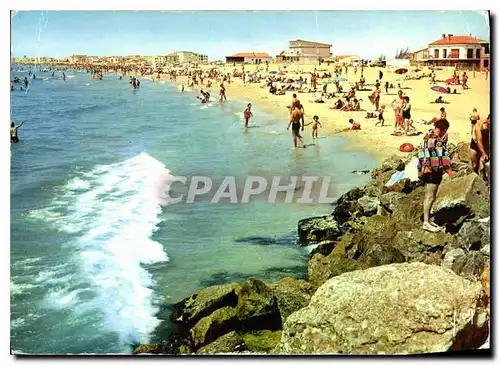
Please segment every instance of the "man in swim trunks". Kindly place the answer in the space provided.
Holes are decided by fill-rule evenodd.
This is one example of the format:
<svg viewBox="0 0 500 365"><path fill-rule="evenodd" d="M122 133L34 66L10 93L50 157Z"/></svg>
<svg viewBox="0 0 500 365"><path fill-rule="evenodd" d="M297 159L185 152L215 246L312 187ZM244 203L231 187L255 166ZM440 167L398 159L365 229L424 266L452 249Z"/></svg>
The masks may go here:
<svg viewBox="0 0 500 365"><path fill-rule="evenodd" d="M18 143L19 141L17 129L21 127L22 126L24 122L21 122L17 127L14 122L11 122L10 133L11 139L11 143Z"/></svg>
<svg viewBox="0 0 500 365"><path fill-rule="evenodd" d="M297 137L300 140L304 148L306 147L304 141L303 137L300 134L300 130L304 131L303 113L299 106L295 105L294 109L291 111L289 125L288 123L287 130L289 130L291 124L292 126L292 134L293 138L294 146L297 147Z"/></svg>
<svg viewBox="0 0 500 365"><path fill-rule="evenodd" d="M484 172L485 164L489 161L490 149L490 115L485 121L479 120L475 123L472 137L470 145L470 152L472 167L475 173L480 174L486 181Z"/></svg>

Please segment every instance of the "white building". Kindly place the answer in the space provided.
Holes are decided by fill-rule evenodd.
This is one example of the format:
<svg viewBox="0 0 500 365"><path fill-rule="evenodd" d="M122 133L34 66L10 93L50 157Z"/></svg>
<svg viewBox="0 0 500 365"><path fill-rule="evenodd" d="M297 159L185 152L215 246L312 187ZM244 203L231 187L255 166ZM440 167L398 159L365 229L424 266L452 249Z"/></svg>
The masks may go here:
<svg viewBox="0 0 500 365"><path fill-rule="evenodd" d="M258 64L272 61L272 58L269 54L261 52L249 52L245 53L240 53L234 54L230 56L226 56L226 63L245 63Z"/></svg>
<svg viewBox="0 0 500 365"><path fill-rule="evenodd" d="M461 66L465 68L486 68L490 66L489 61L490 51L489 42L470 36L455 36L451 34L442 34L442 38L429 44L428 51L428 58L427 62L436 66Z"/></svg>
<svg viewBox="0 0 500 365"><path fill-rule="evenodd" d="M323 43L300 40L293 40L289 42L289 48L281 52L276 58L276 62L293 63L300 63L305 64L316 63L320 60L326 60L330 58L332 45Z"/></svg>
<svg viewBox="0 0 500 365"><path fill-rule="evenodd" d="M178 51L174 53L178 56L178 62L181 63L208 63L208 56L206 55L193 52L185 51Z"/></svg>

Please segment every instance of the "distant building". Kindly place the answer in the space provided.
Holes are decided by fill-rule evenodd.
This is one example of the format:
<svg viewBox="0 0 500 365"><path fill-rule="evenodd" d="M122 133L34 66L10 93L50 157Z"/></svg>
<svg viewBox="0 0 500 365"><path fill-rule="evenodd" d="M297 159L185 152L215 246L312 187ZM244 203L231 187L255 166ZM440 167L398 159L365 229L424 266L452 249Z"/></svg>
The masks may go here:
<svg viewBox="0 0 500 365"><path fill-rule="evenodd" d="M339 63L345 64L352 65L361 61L361 57L360 57L356 55L338 55L334 57L334 60Z"/></svg>
<svg viewBox="0 0 500 365"><path fill-rule="evenodd" d="M428 60L429 58L429 50L428 48L424 48L411 53L410 58L410 60L411 64L422 63Z"/></svg>
<svg viewBox="0 0 500 365"><path fill-rule="evenodd" d="M183 63L208 63L208 56L206 55L193 52L185 51L178 51L174 53L178 56L178 61L176 62Z"/></svg>
<svg viewBox="0 0 500 365"><path fill-rule="evenodd" d="M281 63L304 63L302 64L315 63L330 58L331 54L331 45L329 44L315 42L302 40L293 40L289 42L289 48L283 51L278 55L276 57L276 62Z"/></svg>
<svg viewBox="0 0 500 365"><path fill-rule="evenodd" d="M485 69L490 67L490 45L488 41L483 40L470 36L455 36L451 34L442 34L442 38L429 44L428 51L428 58L426 62L436 66L453 66L463 68Z"/></svg>
<svg viewBox="0 0 500 365"><path fill-rule="evenodd" d="M247 63L258 64L272 61L272 57L269 54L260 52L250 52L246 53L240 53L234 54L230 56L226 56L226 63Z"/></svg>

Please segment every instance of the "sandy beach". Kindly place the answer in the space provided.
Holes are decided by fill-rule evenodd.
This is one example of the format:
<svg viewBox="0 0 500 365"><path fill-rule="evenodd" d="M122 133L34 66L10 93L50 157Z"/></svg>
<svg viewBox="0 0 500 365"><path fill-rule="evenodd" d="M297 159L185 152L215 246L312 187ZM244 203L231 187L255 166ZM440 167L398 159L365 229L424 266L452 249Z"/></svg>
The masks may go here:
<svg viewBox="0 0 500 365"><path fill-rule="evenodd" d="M451 125L449 132L449 139L452 144L469 140L471 128L469 118L473 108L477 108L482 119L486 118L490 111L490 78L486 79L485 73L477 72L468 72L468 81L469 89L463 90L461 85L451 85L451 90L456 89L457 94L442 94L431 90L430 77L424 77L419 80L404 80L404 76L394 73L395 68L365 67L364 72L366 83L364 89L370 91L356 91L356 98L361 99L361 107L363 111L353 112L346 112L329 109L341 94L331 99L323 99L326 103L313 103L316 93L296 93L305 109L305 123L311 122L313 115L318 115L323 126L318 133L323 136L340 135L352 142L345 148L362 149L380 160L393 155L406 155L399 151L399 145L407 142L417 146L421 142L423 135L411 136L393 136L395 115L390 103L396 98L399 84L405 96L409 96L412 107L412 119L417 130L423 133L430 129L430 125L423 124L422 120L429 120L439 115L441 106L446 109L448 119ZM232 99L247 100L263 110L283 119L284 129L288 119L288 111L286 106L290 104L293 92L287 92L286 95L277 96L270 94L264 82L243 84L242 78L231 78L231 83L225 83L228 100ZM292 65L284 69L282 65L270 64L269 71L283 70L288 77L295 79L301 76L307 80L310 88L311 73L315 68L320 75L324 72L334 73L335 65ZM376 110L369 100L369 96L374 90L379 71L383 71L380 104L386 106L384 116L385 122L383 127L375 125L377 118L365 119L366 113ZM340 82L345 92L360 78L360 69L355 76L354 67L349 67L347 76L344 74L340 75L349 81ZM445 81L453 76L453 68L444 67L436 72L436 86L446 86ZM212 87L207 89L206 85L194 86L193 90L205 89L210 91L213 98L218 98L219 85L212 80ZM216 67L222 72L232 74L235 68L241 73L243 66L230 64ZM361 130L347 130L350 126L348 122L350 118L361 123ZM187 85L188 76L179 76L175 83ZM440 94L449 104L437 104L433 102ZM303 135L307 141L311 139L310 126L305 128ZM386 93L384 87L386 80L396 86ZM254 73L256 65L245 65L245 70ZM335 84L329 84L326 92L335 92ZM265 66L260 65L260 74L266 75ZM412 73L416 66L410 66L408 75ZM322 87L321 78L318 82L318 92ZM214 66L203 66L205 70ZM430 72L425 67L423 72ZM254 115L256 121L259 115ZM169 77L164 75L165 80Z"/></svg>

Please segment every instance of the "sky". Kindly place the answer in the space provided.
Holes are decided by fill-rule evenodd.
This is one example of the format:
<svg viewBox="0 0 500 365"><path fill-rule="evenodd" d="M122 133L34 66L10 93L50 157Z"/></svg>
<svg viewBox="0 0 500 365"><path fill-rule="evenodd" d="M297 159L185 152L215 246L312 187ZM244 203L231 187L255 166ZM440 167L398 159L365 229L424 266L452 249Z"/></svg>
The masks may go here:
<svg viewBox="0 0 500 365"><path fill-rule="evenodd" d="M430 43L440 38L442 34L467 35L471 34L479 38L489 40L489 26L485 13L469 11L251 11L187 11L183 12L139 11L24 11L11 14L11 51L13 57L32 56L68 57L74 54L110 56L140 55L145 56L162 55L176 51L191 51L207 54L210 60L223 60L225 56L241 52L265 52L274 57L287 48L289 40L300 39L332 44L332 55L355 54L363 58L374 59L383 54L388 58L395 57L398 48L409 48L411 52L424 48Z"/></svg>

